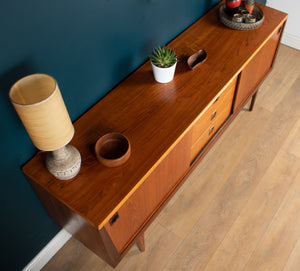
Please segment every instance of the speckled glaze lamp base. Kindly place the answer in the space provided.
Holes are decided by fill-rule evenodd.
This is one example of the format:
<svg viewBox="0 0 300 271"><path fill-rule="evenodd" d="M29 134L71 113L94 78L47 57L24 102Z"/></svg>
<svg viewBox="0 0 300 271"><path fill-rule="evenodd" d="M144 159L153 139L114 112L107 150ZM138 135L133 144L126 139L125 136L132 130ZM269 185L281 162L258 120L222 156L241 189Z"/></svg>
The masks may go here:
<svg viewBox="0 0 300 271"><path fill-rule="evenodd" d="M46 157L46 166L50 173L54 175L57 179L63 180L67 180L72 178L76 176L78 173L80 169L81 165L81 157L79 152L75 147L71 145L68 145L56 150L48 153Z"/></svg>

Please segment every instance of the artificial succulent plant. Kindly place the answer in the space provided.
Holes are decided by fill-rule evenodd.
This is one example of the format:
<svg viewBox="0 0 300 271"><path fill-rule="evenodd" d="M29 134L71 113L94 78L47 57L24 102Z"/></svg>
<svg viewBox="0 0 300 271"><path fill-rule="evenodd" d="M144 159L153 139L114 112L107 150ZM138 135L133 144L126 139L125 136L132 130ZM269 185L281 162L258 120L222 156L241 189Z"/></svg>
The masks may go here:
<svg viewBox="0 0 300 271"><path fill-rule="evenodd" d="M161 68L165 68L173 66L176 62L177 61L177 57L174 50L169 48L163 47L157 47L159 48L155 48L152 52L152 54L150 57L151 62L156 66Z"/></svg>

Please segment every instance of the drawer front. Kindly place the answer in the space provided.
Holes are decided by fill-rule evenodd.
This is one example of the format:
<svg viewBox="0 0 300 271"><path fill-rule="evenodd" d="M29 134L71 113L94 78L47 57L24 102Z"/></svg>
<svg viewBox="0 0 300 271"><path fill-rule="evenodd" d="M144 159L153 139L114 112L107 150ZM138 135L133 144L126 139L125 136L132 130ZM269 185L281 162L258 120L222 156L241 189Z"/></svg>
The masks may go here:
<svg viewBox="0 0 300 271"><path fill-rule="evenodd" d="M191 154L190 161L193 161L203 148L214 135L222 125L230 114L231 108L231 104L228 104L226 109L225 107L220 113L219 116L212 121L211 121L210 125L205 132L203 132L197 140L192 146L191 150Z"/></svg>
<svg viewBox="0 0 300 271"><path fill-rule="evenodd" d="M210 127L211 127L212 123L216 121L221 113L222 115L224 110L227 111L229 105L231 109L231 107L235 90L236 86L237 78L235 78L225 89L220 92L211 104L206 110L200 118L195 124L193 128L192 135L192 145L197 142L200 136Z"/></svg>
<svg viewBox="0 0 300 271"><path fill-rule="evenodd" d="M189 137L183 137L181 140L160 163L154 170L145 180L138 189L134 192L105 226L106 230L119 253L123 251L143 228L143 227L175 188L189 169L189 152L186 151L189 145Z"/></svg>

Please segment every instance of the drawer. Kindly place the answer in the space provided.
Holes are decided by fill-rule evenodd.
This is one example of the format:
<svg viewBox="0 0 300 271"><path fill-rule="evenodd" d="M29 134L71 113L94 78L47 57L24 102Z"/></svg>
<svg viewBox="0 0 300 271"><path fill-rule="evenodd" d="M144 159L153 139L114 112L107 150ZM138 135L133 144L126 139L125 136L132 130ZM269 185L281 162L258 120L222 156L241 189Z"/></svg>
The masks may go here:
<svg viewBox="0 0 300 271"><path fill-rule="evenodd" d="M224 110L227 111L229 105L231 109L231 107L235 90L237 80L237 76L231 83L216 96L212 102L199 119L195 124L192 131L192 146L197 140L198 142L199 137L210 127L215 120L219 118L219 116Z"/></svg>
<svg viewBox="0 0 300 271"><path fill-rule="evenodd" d="M216 118L212 121L211 121L210 125L205 132L202 133L198 138L196 142L192 145L190 161L193 161L203 148L214 135L222 125L230 114L231 108L231 104L227 104L227 107L222 110L219 114L218 118Z"/></svg>
<svg viewBox="0 0 300 271"><path fill-rule="evenodd" d="M111 217L110 221L104 226L114 245L120 254L124 251L124 250L143 228L153 215L168 197L187 172L189 168L189 152L186 151L190 142L188 137L183 137L181 140L160 163L129 198L124 203L120 208L117 213Z"/></svg>

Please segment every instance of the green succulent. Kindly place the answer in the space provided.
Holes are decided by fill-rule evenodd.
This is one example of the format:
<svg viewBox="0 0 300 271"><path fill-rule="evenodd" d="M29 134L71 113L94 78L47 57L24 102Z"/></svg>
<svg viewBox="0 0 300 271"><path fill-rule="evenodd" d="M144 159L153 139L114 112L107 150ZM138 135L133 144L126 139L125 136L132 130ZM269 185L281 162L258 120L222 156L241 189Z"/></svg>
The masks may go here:
<svg viewBox="0 0 300 271"><path fill-rule="evenodd" d="M165 68L173 66L176 63L177 59L177 55L176 55L174 50L169 48L163 47L157 47L159 48L155 48L152 52L152 54L150 57L151 62L156 66L161 68Z"/></svg>
<svg viewBox="0 0 300 271"><path fill-rule="evenodd" d="M246 3L245 4L250 6L254 5L254 0L246 0Z"/></svg>

